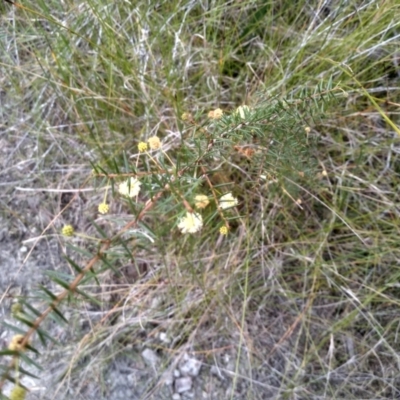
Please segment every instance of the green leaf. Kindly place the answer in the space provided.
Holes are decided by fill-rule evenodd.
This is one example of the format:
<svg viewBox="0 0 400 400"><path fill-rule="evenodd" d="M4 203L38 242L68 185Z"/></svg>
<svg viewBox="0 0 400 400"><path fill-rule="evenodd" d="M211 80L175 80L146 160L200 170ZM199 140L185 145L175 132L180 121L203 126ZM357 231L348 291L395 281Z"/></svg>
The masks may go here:
<svg viewBox="0 0 400 400"><path fill-rule="evenodd" d="M102 305L102 302L89 295L82 290L76 288L76 292L78 293L92 302L97 305Z"/></svg>
<svg viewBox="0 0 400 400"><path fill-rule="evenodd" d="M86 257L92 258L93 256L92 254L85 249L80 248L82 247L75 246L69 242L66 243L66 244L68 248L70 248L73 252L82 254L83 255ZM63 257L67 258L66 256Z"/></svg>
<svg viewBox="0 0 400 400"><path fill-rule="evenodd" d="M26 333L26 331L22 329L12 325L4 321L1 321L1 324L6 327L19 334L25 335Z"/></svg>
<svg viewBox="0 0 400 400"><path fill-rule="evenodd" d="M93 269L86 271L86 277L90 279L93 278L96 282L99 287L100 285L100 283L97 277L97 275L93 270ZM84 284L83 283L81 280L80 285ZM86 282L87 282L87 279L83 280Z"/></svg>
<svg viewBox="0 0 400 400"><path fill-rule="evenodd" d="M103 238L107 239L107 235L104 231L94 220L90 219L90 221L92 224ZM91 253L90 256L91 257L92 257Z"/></svg>
<svg viewBox="0 0 400 400"><path fill-rule="evenodd" d="M108 175L107 171L102 168L102 167L98 165L94 168L97 170L97 169L101 171L101 172L107 176Z"/></svg>
<svg viewBox="0 0 400 400"><path fill-rule="evenodd" d="M82 268L77 265L74 261L67 256L65 255L64 257L69 264L78 272L78 274L82 273Z"/></svg>
<svg viewBox="0 0 400 400"><path fill-rule="evenodd" d="M40 285L41 290L47 294L52 300L56 300L57 298L57 296L53 294L53 293L44 286L42 285Z"/></svg>
<svg viewBox="0 0 400 400"><path fill-rule="evenodd" d="M30 320L26 318L24 317L26 316L21 315L18 315L14 316L15 319L30 327L32 327L34 325L32 320Z"/></svg>
<svg viewBox="0 0 400 400"><path fill-rule="evenodd" d="M29 303L26 299L21 299L21 304L32 312L34 315L39 316L41 315L41 312L34 307L30 304Z"/></svg>
<svg viewBox="0 0 400 400"><path fill-rule="evenodd" d="M106 265L107 269L111 269L117 274L119 274L119 271L108 261L106 256L102 255L100 259L102 263L104 263Z"/></svg>
<svg viewBox="0 0 400 400"><path fill-rule="evenodd" d="M24 360L27 364L35 366L37 369L42 370L44 369L32 359L25 353L24 352L20 352L19 355L20 358Z"/></svg>
<svg viewBox="0 0 400 400"><path fill-rule="evenodd" d="M26 348L33 352L37 354L40 354L40 352L34 347L28 343L26 346Z"/></svg>
<svg viewBox="0 0 400 400"><path fill-rule="evenodd" d="M45 271L45 274L49 276L52 280L70 292L71 292L70 285L71 281L72 283L73 278L71 275L63 274L53 271ZM69 282L63 280L59 275L67 277Z"/></svg>
<svg viewBox="0 0 400 400"><path fill-rule="evenodd" d="M68 321L58 309L57 307L52 307L53 312L62 320L67 323L68 323ZM57 322L57 320L56 317L53 314L53 316Z"/></svg>
<svg viewBox="0 0 400 400"><path fill-rule="evenodd" d="M46 345L46 338L48 339L55 344L60 344L60 342L59 342L48 333L43 330L42 328L38 328L36 331L39 336L40 339L43 344Z"/></svg>
<svg viewBox="0 0 400 400"><path fill-rule="evenodd" d="M48 270L44 272L47 275L53 280L55 279L60 280L64 283L60 285L62 286L66 284L67 286L70 285L66 282L72 282L75 278L75 277L69 274L60 272L58 271L52 271Z"/></svg>
<svg viewBox="0 0 400 400"><path fill-rule="evenodd" d="M19 369L18 367L19 372L26 375L31 377L35 379L40 379L40 378L27 370L20 366L19 365Z"/></svg>
<svg viewBox="0 0 400 400"><path fill-rule="evenodd" d="M128 159L125 150L122 155L123 155L124 165L126 171L129 171L130 169L129 164L130 166L130 163ZM116 172L119 173L118 171L118 167L116 167Z"/></svg>
<svg viewBox="0 0 400 400"><path fill-rule="evenodd" d="M18 356L19 352L14 350L4 349L6 350L0 350L0 356ZM2 364L1 366L0 364L0 369L3 368Z"/></svg>

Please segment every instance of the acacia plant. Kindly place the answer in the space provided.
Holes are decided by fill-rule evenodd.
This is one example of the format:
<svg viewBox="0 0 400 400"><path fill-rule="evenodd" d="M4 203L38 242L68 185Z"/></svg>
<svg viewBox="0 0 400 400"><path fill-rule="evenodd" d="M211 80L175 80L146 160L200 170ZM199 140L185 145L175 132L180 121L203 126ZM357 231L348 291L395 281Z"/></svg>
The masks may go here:
<svg viewBox="0 0 400 400"><path fill-rule="evenodd" d="M96 305L102 302L86 287L92 281L101 285L103 275L111 271L118 275L118 266L130 263L135 266L138 278L144 275L136 261L137 254L149 251L162 253L166 242L175 243L177 248L192 247L209 237L216 242L228 235L236 235L252 226L244 221L260 218L260 204L272 193L278 193L295 207L302 209L301 188L311 188L318 177L316 163L313 154L316 138L309 127L310 120L319 117L321 110L314 106L334 98L340 89L320 86L312 93L303 93L299 98L282 100L274 98L259 99L255 105L243 105L234 110L215 109L207 112L189 110L180 116L181 129L174 137L164 138L155 135L142 139L130 150L94 163L91 176L87 180L94 181L98 190L104 192L104 199L98 206L98 219L92 222L95 234L91 236L77 232L72 225L65 225L61 232L68 247L75 253L84 255L80 264L69 256L64 256L71 267L72 274L49 272L55 290L42 286L40 292L42 308L38 309L24 298L15 304L13 315L26 329L6 324L17 333L8 349L0 352L3 359L0 387L8 380L15 383L15 393L26 391L20 383L20 375L33 373L22 364L39 366L27 352L39 353L36 336L44 346L48 341L57 342L41 325L49 315L61 324L68 322L63 313L63 302L85 301ZM124 212L114 214L115 204L120 204ZM79 247L71 240L78 235L82 240Z"/></svg>

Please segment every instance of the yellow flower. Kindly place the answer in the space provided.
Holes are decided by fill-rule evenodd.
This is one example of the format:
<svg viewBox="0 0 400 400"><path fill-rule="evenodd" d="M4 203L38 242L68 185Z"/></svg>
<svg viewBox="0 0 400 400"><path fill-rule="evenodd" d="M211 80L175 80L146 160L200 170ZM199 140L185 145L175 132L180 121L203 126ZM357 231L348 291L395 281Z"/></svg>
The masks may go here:
<svg viewBox="0 0 400 400"><path fill-rule="evenodd" d="M206 208L209 203L209 200L207 196L205 195L200 194L195 196L195 207L199 209L203 209Z"/></svg>
<svg viewBox="0 0 400 400"><path fill-rule="evenodd" d="M105 203L101 203L100 205L99 203L98 210L100 214L107 214L109 211L109 205Z"/></svg>
<svg viewBox="0 0 400 400"><path fill-rule="evenodd" d="M185 217L181 218L178 224L178 228L180 229L182 233L195 233L199 231L201 229L203 225L203 221L201 215L197 213L193 213L187 212Z"/></svg>
<svg viewBox="0 0 400 400"><path fill-rule="evenodd" d="M132 177L127 180L119 184L119 188L118 190L121 195L133 198L133 197L137 196L140 190L141 182L137 179Z"/></svg>
<svg viewBox="0 0 400 400"><path fill-rule="evenodd" d="M193 119L193 117L190 113L186 113L186 112L182 114L181 119L184 121L189 121Z"/></svg>
<svg viewBox="0 0 400 400"><path fill-rule="evenodd" d="M244 106L240 106L236 109L235 114L240 116L241 119L245 119L247 114L249 114L250 110L250 107L246 105L242 105Z"/></svg>
<svg viewBox="0 0 400 400"><path fill-rule="evenodd" d="M220 197L220 207L223 209L227 209L235 206L239 203L238 202L237 198L234 198L231 192L230 192Z"/></svg>
<svg viewBox="0 0 400 400"><path fill-rule="evenodd" d="M226 226L222 226L219 230L220 234L223 235L227 235L228 233L228 227Z"/></svg>
<svg viewBox="0 0 400 400"><path fill-rule="evenodd" d="M26 396L26 390L22 387L17 384L12 390L9 396L10 400L25 400Z"/></svg>
<svg viewBox="0 0 400 400"><path fill-rule="evenodd" d="M11 341L8 346L8 349L12 351L19 351L23 350L21 344L24 338L24 335L20 334L17 334L12 337Z"/></svg>
<svg viewBox="0 0 400 400"><path fill-rule="evenodd" d="M139 152L144 152L146 151L148 147L147 143L143 142L141 142L138 144L138 148Z"/></svg>
<svg viewBox="0 0 400 400"><path fill-rule="evenodd" d="M15 302L17 303L12 304L11 309L11 314L14 316L18 316L23 315L23 307L21 303Z"/></svg>
<svg viewBox="0 0 400 400"><path fill-rule="evenodd" d="M62 229L62 231L61 231L64 236L73 236L75 231L74 232L74 227L73 229L72 225L65 225Z"/></svg>
<svg viewBox="0 0 400 400"><path fill-rule="evenodd" d="M160 139L156 136L155 136L148 138L148 142L151 150L156 150L160 148L161 148L161 143Z"/></svg>
<svg viewBox="0 0 400 400"><path fill-rule="evenodd" d="M218 108L214 110L209 112L208 115L209 118L212 119L217 119L215 120L221 119L223 115L223 111L219 108Z"/></svg>

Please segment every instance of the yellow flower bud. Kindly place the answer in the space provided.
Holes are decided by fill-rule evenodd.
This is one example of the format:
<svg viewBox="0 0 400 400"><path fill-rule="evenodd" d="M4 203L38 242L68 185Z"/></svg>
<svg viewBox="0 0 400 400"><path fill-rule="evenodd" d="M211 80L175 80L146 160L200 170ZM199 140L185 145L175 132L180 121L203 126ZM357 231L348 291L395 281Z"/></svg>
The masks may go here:
<svg viewBox="0 0 400 400"><path fill-rule="evenodd" d="M220 234L223 235L227 235L228 233L228 227L226 226L222 226L219 230Z"/></svg>
<svg viewBox="0 0 400 400"><path fill-rule="evenodd" d="M14 316L18 316L23 313L23 308L21 304L17 302L13 304L12 303L11 310L11 314Z"/></svg>
<svg viewBox="0 0 400 400"><path fill-rule="evenodd" d="M25 400L26 396L26 390L22 387L17 384L12 390L9 396L10 400Z"/></svg>
<svg viewBox="0 0 400 400"><path fill-rule="evenodd" d="M25 335L19 334L13 336L10 343L9 344L8 349L12 351L20 351L24 350L21 345L23 341Z"/></svg>
<svg viewBox="0 0 400 400"><path fill-rule="evenodd" d="M62 229L62 231L61 231L64 236L73 236L74 234L74 227L73 229L72 225L65 225Z"/></svg>
<svg viewBox="0 0 400 400"><path fill-rule="evenodd" d="M138 144L138 148L139 152L144 152L146 151L148 147L147 143L143 142L141 142Z"/></svg>
<svg viewBox="0 0 400 400"><path fill-rule="evenodd" d="M104 203L101 203L100 205L99 203L98 210L100 214L107 214L109 212L109 208L108 204Z"/></svg>
<svg viewBox="0 0 400 400"><path fill-rule="evenodd" d="M181 119L184 121L190 121L194 118L193 117L190 113L186 113L186 112L182 114Z"/></svg>

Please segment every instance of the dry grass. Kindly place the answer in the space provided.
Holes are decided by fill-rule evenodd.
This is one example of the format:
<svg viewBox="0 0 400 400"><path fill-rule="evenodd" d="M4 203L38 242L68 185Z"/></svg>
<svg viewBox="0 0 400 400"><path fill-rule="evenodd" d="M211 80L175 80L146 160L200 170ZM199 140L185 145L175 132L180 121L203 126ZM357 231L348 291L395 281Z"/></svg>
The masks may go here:
<svg viewBox="0 0 400 400"><path fill-rule="evenodd" d="M173 368L182 352L190 351L204 362L204 370L215 365L229 377L229 384L214 387L227 398L326 399L383 399L399 397L398 313L399 241L399 134L384 117L398 125L399 85L398 51L399 7L395 1L288 2L224 2L218 2L211 8L204 2L177 1L150 7L143 2L110 3L101 0L85 2L28 2L19 8L3 7L1 35L1 140L7 147L2 176L7 184L6 196L13 196L13 187L72 189L108 186L108 180L87 181L92 163L113 174L136 162L136 143L158 133L169 153L175 157L181 150L181 132L186 140L193 132L179 117L186 111L199 116L218 106L229 113L242 103L267 107L275 98L297 99L314 93L318 98L318 87L340 87L346 95L337 95L334 101L299 102L299 110L312 129L310 138L319 138L309 157L316 162L314 178L296 182L288 174L283 181L291 196L274 184L257 187L243 179L251 168L241 159L226 153L221 172L236 181L233 190L240 194L241 206L227 238L220 237L217 226L206 226L201 236L184 237L175 230L173 216L178 206L166 197L143 219L153 236L153 242L135 237L134 259L143 276L125 270L118 279L111 270L100 274L101 286L89 281L81 288L102 300L100 306L74 302L64 307L72 322L64 330L63 348L47 355L55 360L61 353L70 368L58 391L94 389L89 383L100 382L97 390L106 392L105 369L128 348L139 353L145 346L154 349L163 359L165 371ZM82 192L59 214L74 196L61 194L41 198L35 228L53 235L56 243L79 264L88 260L55 235L66 221L88 235L97 235L92 218L109 234L125 224L138 209L113 197L110 218L96 215L105 192ZM108 257L117 269L131 262L125 248L114 246ZM163 395L161 382L144 375L148 382L142 392L149 396ZM81 237L72 243L94 253L97 247ZM71 272L72 268L58 264L58 271ZM7 225L10 229L17 219L14 212ZM3 204L3 219L11 213ZM300 197L302 209L292 201ZM170 342L159 339L165 332ZM214 176L216 189L222 182Z"/></svg>

